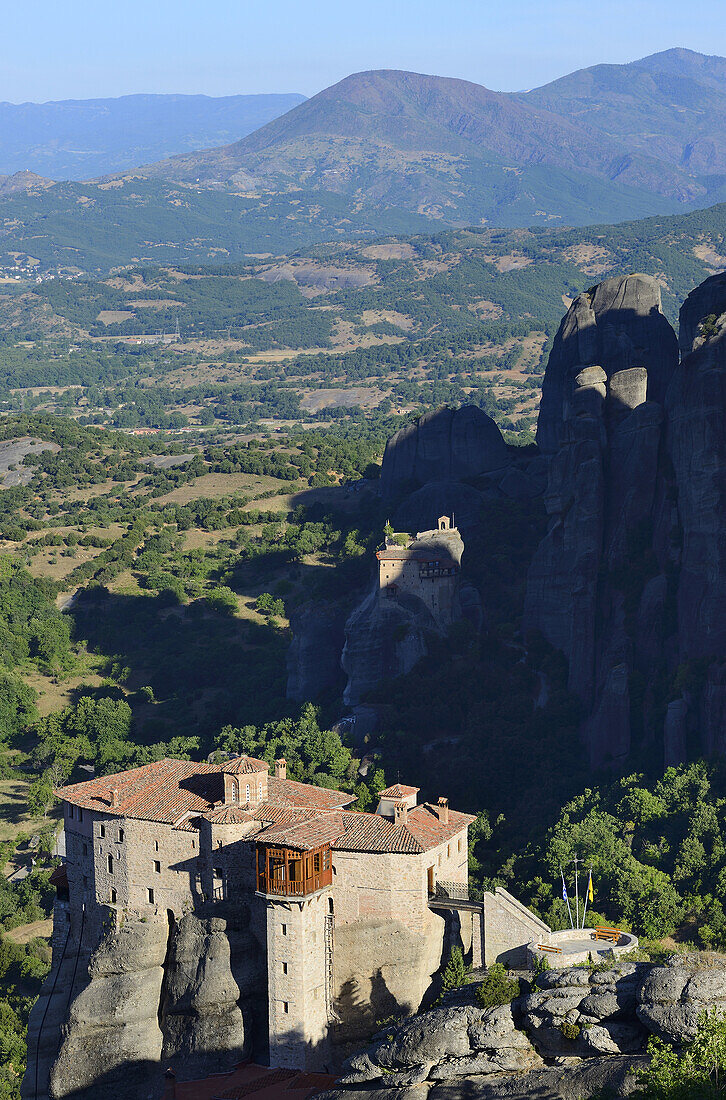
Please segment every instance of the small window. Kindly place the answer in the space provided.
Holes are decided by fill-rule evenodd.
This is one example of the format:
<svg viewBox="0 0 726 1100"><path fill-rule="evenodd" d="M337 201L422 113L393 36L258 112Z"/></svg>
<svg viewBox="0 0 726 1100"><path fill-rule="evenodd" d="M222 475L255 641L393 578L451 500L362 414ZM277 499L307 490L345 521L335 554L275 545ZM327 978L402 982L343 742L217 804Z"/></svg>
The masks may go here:
<svg viewBox="0 0 726 1100"><path fill-rule="evenodd" d="M86 856L88 855L88 844L84 842L83 845L83 855Z"/></svg>
<svg viewBox="0 0 726 1100"><path fill-rule="evenodd" d="M78 814L78 818L81 823L83 820L83 812L82 808L79 808Z"/></svg>
<svg viewBox="0 0 726 1100"><path fill-rule="evenodd" d="M111 888L110 893L110 900L111 904L116 904L117 900L117 892L115 888Z"/></svg>
<svg viewBox="0 0 726 1100"><path fill-rule="evenodd" d="M288 973L288 963L283 961L282 966L282 973L285 975L289 974Z"/></svg>
<svg viewBox="0 0 726 1100"><path fill-rule="evenodd" d="M159 842L157 839L155 842L155 851L159 852Z"/></svg>
<svg viewBox="0 0 726 1100"><path fill-rule="evenodd" d="M154 872L160 874L161 872L161 865L160 861L156 860L153 862Z"/></svg>
<svg viewBox="0 0 726 1100"><path fill-rule="evenodd" d="M191 846L193 850L196 848L196 843L194 839L192 839L191 842ZM221 843L220 841L220 845L221 847Z"/></svg>
<svg viewBox="0 0 726 1100"><path fill-rule="evenodd" d="M73 819L74 815L74 808L72 805L68 804L68 815L69 819Z"/></svg>
<svg viewBox="0 0 726 1100"><path fill-rule="evenodd" d="M114 873L113 858L113 854L108 854L107 860L108 862L108 871L111 875Z"/></svg>
<svg viewBox="0 0 726 1100"><path fill-rule="evenodd" d="M250 785L246 783L246 803L250 803Z"/></svg>
<svg viewBox="0 0 726 1100"><path fill-rule="evenodd" d="M461 852L462 850L462 840L460 837L458 840L458 852Z"/></svg>
<svg viewBox="0 0 726 1100"><path fill-rule="evenodd" d="M88 888L88 877L84 875L82 880L84 889Z"/></svg>
<svg viewBox="0 0 726 1100"><path fill-rule="evenodd" d="M287 934L287 925L285 924L281 924L280 929L281 927L281 934L284 936L288 935Z"/></svg>
<svg viewBox="0 0 726 1100"><path fill-rule="evenodd" d="M289 1002L283 1000L282 1005L282 1011L285 1015L289 1013Z"/></svg>
<svg viewBox="0 0 726 1100"><path fill-rule="evenodd" d="M447 845L447 859L451 857L451 844Z"/></svg>
<svg viewBox="0 0 726 1100"><path fill-rule="evenodd" d="M147 888L148 904L154 904L154 888Z"/></svg>
<svg viewBox="0 0 726 1100"><path fill-rule="evenodd" d="M105 825L100 823L99 828L99 836L102 838L106 837L105 836Z"/></svg>
<svg viewBox="0 0 726 1100"><path fill-rule="evenodd" d="M318 852L314 854L313 859L314 873L318 875L321 871L321 853Z"/></svg>
<svg viewBox="0 0 726 1100"><path fill-rule="evenodd" d="M261 781L258 786L258 798L262 800L263 794L263 785Z"/></svg>
<svg viewBox="0 0 726 1100"><path fill-rule="evenodd" d="M119 843L123 843L125 834L123 828L118 829L118 841Z"/></svg>

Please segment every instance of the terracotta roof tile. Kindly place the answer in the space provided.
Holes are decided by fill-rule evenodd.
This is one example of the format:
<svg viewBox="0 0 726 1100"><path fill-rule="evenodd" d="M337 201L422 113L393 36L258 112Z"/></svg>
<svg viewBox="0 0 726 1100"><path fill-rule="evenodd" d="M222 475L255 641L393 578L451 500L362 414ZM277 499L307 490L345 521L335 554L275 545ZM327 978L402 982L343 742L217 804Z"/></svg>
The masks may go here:
<svg viewBox="0 0 726 1100"><path fill-rule="evenodd" d="M356 796L349 793L337 791L291 780L270 776L268 783L268 804L277 803L304 808L317 809L337 809L351 804L356 801Z"/></svg>
<svg viewBox="0 0 726 1100"><path fill-rule="evenodd" d="M281 845L303 851L308 851L331 843L344 832L343 814L339 813L324 812L297 824L272 826L262 831L256 838L259 842Z"/></svg>
<svg viewBox="0 0 726 1100"><path fill-rule="evenodd" d="M113 815L152 820L173 824L186 813L205 813L223 798L223 784L219 765L165 759L131 770L67 786L56 792L61 799L80 807ZM111 792L114 788L118 793L117 805L111 806Z"/></svg>
<svg viewBox="0 0 726 1100"><path fill-rule="evenodd" d="M253 813L246 811L238 804L230 804L223 806L204 815L207 820L214 824L245 824L257 820Z"/></svg>
<svg viewBox="0 0 726 1100"><path fill-rule="evenodd" d="M406 828L417 841L424 851L436 846L449 840L471 824L475 820L474 816L449 809L448 818L448 824L442 824L434 808L428 804L423 804L408 811Z"/></svg>
<svg viewBox="0 0 726 1100"><path fill-rule="evenodd" d="M419 792L420 788L397 783L387 788L379 793L379 798L388 798L393 799L404 798Z"/></svg>
<svg viewBox="0 0 726 1100"><path fill-rule="evenodd" d="M166 759L123 772L67 786L56 791L60 799L83 808L114 815L175 824L186 815L205 815L218 809L224 794L222 771L220 765ZM268 801L262 805L311 810L339 809L355 801L355 795L270 776L268 780ZM116 806L111 806L112 790L117 791L118 799ZM260 820L258 808L249 811L256 820Z"/></svg>
<svg viewBox="0 0 726 1100"><path fill-rule="evenodd" d="M225 761L221 766L222 772L229 774L248 774L260 772L269 772L269 765L265 761L243 755Z"/></svg>

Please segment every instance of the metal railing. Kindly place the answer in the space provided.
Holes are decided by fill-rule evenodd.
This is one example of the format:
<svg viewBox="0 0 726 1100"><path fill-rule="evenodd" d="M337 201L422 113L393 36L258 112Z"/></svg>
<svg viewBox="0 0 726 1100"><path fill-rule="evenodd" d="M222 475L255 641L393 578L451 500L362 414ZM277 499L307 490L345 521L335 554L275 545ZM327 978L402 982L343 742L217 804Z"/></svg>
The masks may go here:
<svg viewBox="0 0 726 1100"><path fill-rule="evenodd" d="M435 882L434 893L429 895L432 897L457 901L469 901L469 888L468 883L444 881L440 881Z"/></svg>

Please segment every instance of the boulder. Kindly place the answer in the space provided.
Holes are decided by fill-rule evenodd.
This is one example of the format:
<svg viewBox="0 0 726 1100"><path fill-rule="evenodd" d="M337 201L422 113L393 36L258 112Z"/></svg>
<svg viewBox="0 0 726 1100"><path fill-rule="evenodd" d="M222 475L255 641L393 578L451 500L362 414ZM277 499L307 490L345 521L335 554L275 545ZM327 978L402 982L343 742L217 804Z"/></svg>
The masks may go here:
<svg viewBox="0 0 726 1100"><path fill-rule="evenodd" d="M661 288L653 277L642 275L609 278L577 297L571 306L556 336L544 379L536 439L542 451L553 455L559 449L563 425L569 414L576 389L606 387L609 408L618 413L621 405L629 409L639 402L647 388L647 398L662 405L670 378L676 368L678 353L676 336L661 310Z"/></svg>
<svg viewBox="0 0 726 1100"><path fill-rule="evenodd" d="M411 491L431 481L458 480L469 478L505 467L510 461L510 451L493 419L476 406L464 406L457 409L443 407L427 413L414 423L403 428L388 441L384 454L381 476L381 491L384 498L392 498L404 491Z"/></svg>
<svg viewBox="0 0 726 1100"><path fill-rule="evenodd" d="M726 1010L726 967L719 965L709 966L692 963L682 957L675 957L668 965L655 967L646 975L638 990L636 1014L638 1018L650 1032L671 1043L680 1044L694 1038L699 1017L705 1010L716 1007L722 1012Z"/></svg>

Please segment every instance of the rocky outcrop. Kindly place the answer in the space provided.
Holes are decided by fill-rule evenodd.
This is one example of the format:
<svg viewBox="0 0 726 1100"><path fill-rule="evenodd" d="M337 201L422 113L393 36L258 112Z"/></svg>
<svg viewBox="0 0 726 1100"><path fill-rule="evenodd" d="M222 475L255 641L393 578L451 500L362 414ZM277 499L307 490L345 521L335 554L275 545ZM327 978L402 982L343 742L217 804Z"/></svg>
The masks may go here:
<svg viewBox="0 0 726 1100"><path fill-rule="evenodd" d="M185 1073L203 1076L231 1067L248 1056L257 1015L266 1013L265 979L260 970L260 947L251 934L247 912L238 910L223 917L185 914L176 925L126 916L119 928L109 924L94 945L89 929L81 944L72 941L64 954L56 956L30 1023L28 1071L23 1084L23 1098L93 1100L108 1094L124 1100L150 1100L157 1097L162 1066L182 1067Z"/></svg>
<svg viewBox="0 0 726 1100"><path fill-rule="evenodd" d="M726 273L710 278L690 294L681 311L681 339L682 362L669 389L666 402L668 452L673 468L682 540L677 599L679 661L701 660L712 663L699 698L690 702L691 711L697 710L704 751L721 756L726 750L723 719L726 714L726 466Z"/></svg>
<svg viewBox="0 0 726 1100"><path fill-rule="evenodd" d="M424 605L413 597L402 595L394 601L381 599L377 587L352 614L345 625L345 640L341 661L342 667L348 678L343 700L347 706L356 706L382 681L406 674L427 654L426 634L438 630L433 617Z"/></svg>
<svg viewBox="0 0 726 1100"><path fill-rule="evenodd" d="M444 1081L452 1078L472 1076L500 1076L504 1073L524 1072L543 1063L525 1035L516 1029L510 1005L489 1009L472 1006L434 1009L409 1020L387 1038L383 1038L364 1054L355 1056L347 1063L340 1081L342 1085L383 1080L387 1086L395 1083L398 1087L427 1080Z"/></svg>
<svg viewBox="0 0 726 1100"><path fill-rule="evenodd" d="M631 750L634 731L672 764L683 758L688 727L701 727L703 751L716 751L726 699L721 700L719 671L713 666L700 699L667 708L662 685L678 662L723 654L726 628L726 508L726 393L723 380L724 354L715 317L703 328L703 311L726 310L726 279L709 280L689 297L682 311L683 360L678 362L676 337L660 310L660 289L654 278L634 276L607 280L574 301L554 342L543 385L537 443L550 455L545 505L550 519L548 533L536 552L528 575L524 630L538 630L569 659L569 688L583 703L582 734L593 765L624 760Z"/></svg>
<svg viewBox="0 0 726 1100"><path fill-rule="evenodd" d="M339 685L342 678L340 659L344 643L345 613L336 606L314 605L291 614L292 641L287 656L287 698L300 702L317 699L325 692Z"/></svg>
<svg viewBox="0 0 726 1100"><path fill-rule="evenodd" d="M594 973L584 969L572 968L547 972L538 979L536 989L520 1001L521 1024L541 1054L547 1057L586 1057L603 1054L634 1054L644 1050L647 1038L647 1031L635 1014L638 988L648 965L623 963L611 970Z"/></svg>
<svg viewBox="0 0 726 1100"><path fill-rule="evenodd" d="M510 463L509 450L495 421L476 406L465 406L457 409L445 407L434 410L397 432L387 443L381 473L381 492L387 499L405 492L410 492L429 482L455 481L473 477L506 467Z"/></svg>
<svg viewBox="0 0 726 1100"><path fill-rule="evenodd" d="M553 455L559 449L564 423L584 410L592 411L598 407L598 397L607 404L609 415L615 419L648 400L662 406L668 384L677 364L677 342L674 332L661 310L660 286L653 277L639 275L608 279L577 297L571 306L555 339L543 383L537 434L538 445L543 452Z"/></svg>
<svg viewBox="0 0 726 1100"><path fill-rule="evenodd" d="M260 966L259 949L249 930L248 913L231 909L226 916L202 918L191 912L182 917L171 939L160 1012L163 1037L162 1061L166 1065L179 1066L188 1075L202 1075L227 1069L250 1055L255 995L265 988L266 975Z"/></svg>
<svg viewBox="0 0 726 1100"><path fill-rule="evenodd" d="M675 956L668 965L651 968L638 990L637 1017L650 1032L669 1042L679 1045L694 1038L699 1017L706 1009L715 1008L722 1012L726 1011L726 972L720 959L711 960L711 965L698 961L689 961L688 957Z"/></svg>
<svg viewBox="0 0 726 1100"><path fill-rule="evenodd" d="M579 1100L583 1096L606 1094L616 1097L628 1096L636 1090L636 1070L647 1064L646 1048L649 1037L654 1034L678 1046L693 1038L699 1016L712 1005L726 1009L726 968L722 957L674 957L667 965L621 961L608 970L590 970L574 967L549 971L536 978L531 988L509 1005L487 1009L477 1006L470 987L449 994L445 1005L412 1018L379 1034L368 1049L349 1058L334 1090L323 1095L325 1100L399 1100L415 1085L417 1096L432 1100L511 1097L526 1100L536 1096L542 1100Z"/></svg>
<svg viewBox="0 0 726 1100"><path fill-rule="evenodd" d="M85 975L80 978L81 986L67 1007L59 1051L50 1068L49 1095L59 1099L67 1096L97 1098L102 1087L121 1097L152 1097L160 1064L163 1041L159 1015L168 933L164 923L129 921L116 932L108 933L91 955ZM29 1081L26 1075L27 1096L34 1096L34 1080Z"/></svg>

